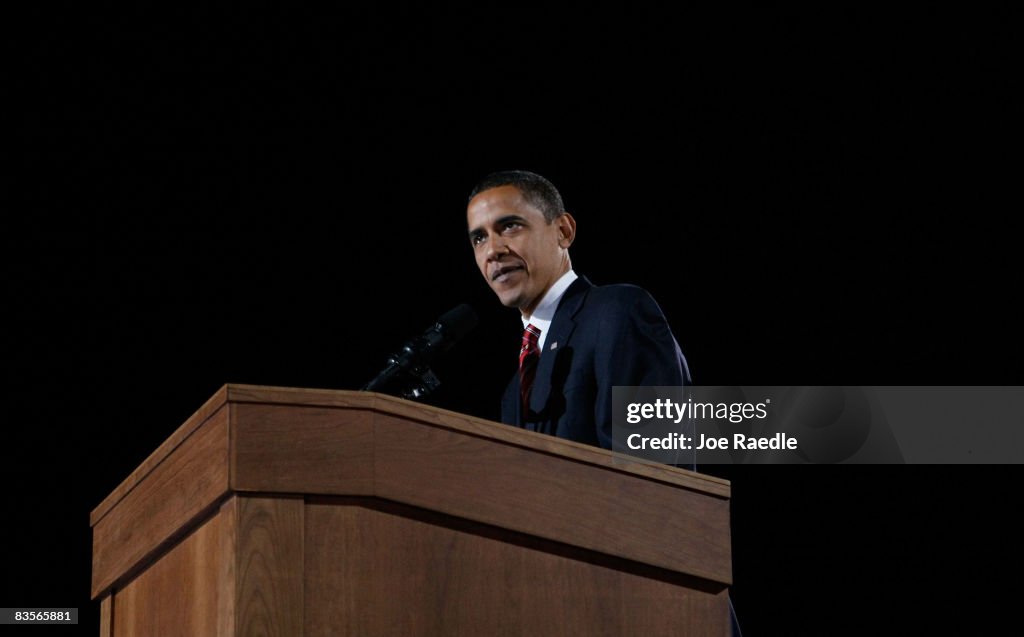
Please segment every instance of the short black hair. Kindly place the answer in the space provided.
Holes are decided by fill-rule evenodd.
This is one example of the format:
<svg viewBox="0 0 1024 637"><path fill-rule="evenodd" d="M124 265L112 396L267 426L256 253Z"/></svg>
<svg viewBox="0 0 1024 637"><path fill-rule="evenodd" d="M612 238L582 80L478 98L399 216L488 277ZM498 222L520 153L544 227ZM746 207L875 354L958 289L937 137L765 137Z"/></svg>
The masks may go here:
<svg viewBox="0 0 1024 637"><path fill-rule="evenodd" d="M565 213L562 197L556 187L548 180L542 176L529 171L517 170L510 170L491 173L482 179L474 188L470 194L469 200L473 199L479 193L494 188L509 185L515 186L522 194L526 201L542 212L547 222L550 223Z"/></svg>

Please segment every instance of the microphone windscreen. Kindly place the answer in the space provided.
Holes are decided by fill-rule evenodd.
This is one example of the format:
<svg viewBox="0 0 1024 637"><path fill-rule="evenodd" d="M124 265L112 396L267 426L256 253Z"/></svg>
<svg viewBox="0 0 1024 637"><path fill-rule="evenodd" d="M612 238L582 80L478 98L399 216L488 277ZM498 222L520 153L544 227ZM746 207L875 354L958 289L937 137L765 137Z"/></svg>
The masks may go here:
<svg viewBox="0 0 1024 637"><path fill-rule="evenodd" d="M460 340L464 337L478 325L479 321L478 315L470 305L464 303L447 312L438 319L438 322L451 332L452 340Z"/></svg>

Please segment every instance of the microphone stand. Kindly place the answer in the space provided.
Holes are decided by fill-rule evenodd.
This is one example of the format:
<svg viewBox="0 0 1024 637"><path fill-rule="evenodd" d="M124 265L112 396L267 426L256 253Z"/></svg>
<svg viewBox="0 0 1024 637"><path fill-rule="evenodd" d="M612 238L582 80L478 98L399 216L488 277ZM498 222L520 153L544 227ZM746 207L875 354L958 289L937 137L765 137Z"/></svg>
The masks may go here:
<svg viewBox="0 0 1024 637"><path fill-rule="evenodd" d="M437 320L434 325L421 335L406 342L398 352L390 357L384 370L362 388L362 391L382 391L397 381L403 381L403 388L399 394L404 398L414 400L420 400L437 390L440 385L440 380L428 365L434 357L448 350L461 338L476 325L478 318L470 306L463 304L448 312Z"/></svg>

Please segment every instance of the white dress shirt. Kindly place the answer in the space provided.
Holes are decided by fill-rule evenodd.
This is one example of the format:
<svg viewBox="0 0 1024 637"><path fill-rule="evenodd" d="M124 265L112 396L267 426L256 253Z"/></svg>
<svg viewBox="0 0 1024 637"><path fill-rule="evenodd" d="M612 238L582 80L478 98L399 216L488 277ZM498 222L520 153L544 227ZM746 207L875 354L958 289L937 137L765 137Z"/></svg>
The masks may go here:
<svg viewBox="0 0 1024 637"><path fill-rule="evenodd" d="M531 324L540 330L540 335L538 341L538 349L543 354L547 334L559 302L568 288L578 277L571 268L551 286L531 316L522 316L524 329Z"/></svg>

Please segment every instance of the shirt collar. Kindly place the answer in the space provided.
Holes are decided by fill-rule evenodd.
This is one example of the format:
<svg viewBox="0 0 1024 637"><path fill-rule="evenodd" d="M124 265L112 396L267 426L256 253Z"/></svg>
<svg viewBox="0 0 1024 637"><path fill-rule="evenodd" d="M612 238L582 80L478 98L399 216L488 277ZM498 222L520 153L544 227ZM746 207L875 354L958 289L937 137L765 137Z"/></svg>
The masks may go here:
<svg viewBox="0 0 1024 637"><path fill-rule="evenodd" d="M541 334L537 346L542 349L546 336L559 302L568 288L579 277L571 268L557 280L549 289L531 316L522 316L524 330L527 325L532 324L540 330Z"/></svg>

